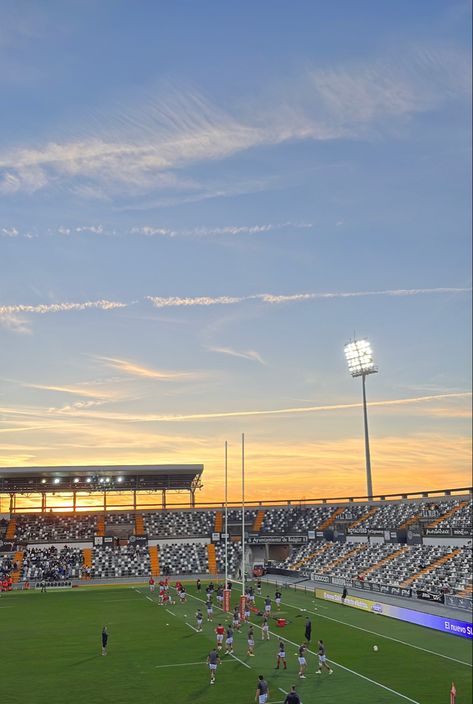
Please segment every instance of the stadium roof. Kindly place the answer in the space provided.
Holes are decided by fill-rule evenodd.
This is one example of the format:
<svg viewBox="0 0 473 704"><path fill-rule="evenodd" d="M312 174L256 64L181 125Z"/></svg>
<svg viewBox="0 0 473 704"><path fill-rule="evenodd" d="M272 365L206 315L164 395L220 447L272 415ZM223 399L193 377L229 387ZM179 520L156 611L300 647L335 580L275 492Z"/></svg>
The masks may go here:
<svg viewBox="0 0 473 704"><path fill-rule="evenodd" d="M194 491L199 488L201 476L204 468L202 464L183 465L146 465L72 466L0 467L0 493L46 493L64 491L64 492L125 491L177 491L181 490Z"/></svg>

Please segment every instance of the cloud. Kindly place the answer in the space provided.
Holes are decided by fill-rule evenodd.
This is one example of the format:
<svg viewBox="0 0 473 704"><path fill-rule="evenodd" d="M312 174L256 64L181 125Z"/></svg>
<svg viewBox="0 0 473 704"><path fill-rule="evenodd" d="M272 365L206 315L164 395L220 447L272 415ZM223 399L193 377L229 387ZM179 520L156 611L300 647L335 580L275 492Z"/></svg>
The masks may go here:
<svg viewBox="0 0 473 704"><path fill-rule="evenodd" d="M15 315L11 313L7 313L5 315L0 314L0 329L2 327L8 331L24 335L31 335L32 333L31 327L28 325L28 321Z"/></svg>
<svg viewBox="0 0 473 704"><path fill-rule="evenodd" d="M114 411L97 412L77 409L75 414L77 418L93 418L97 420L130 423L173 423L211 420L242 417L286 416L313 413L330 413L358 409L362 407L362 403L351 403L349 404L331 404L280 408L276 409L244 409L225 411L214 411L195 413L169 414L113 412ZM452 399L471 398L472 394L470 391L441 394L375 401L368 402L368 407L390 408L408 405L408 406ZM2 407L0 411L7 417L11 415L22 417L42 417L44 410L32 407L14 408ZM138 370L145 369L142 375L140 371L134 372L135 365L131 365L130 372L125 365L125 372L134 375L148 377L149 369L138 367ZM56 408L55 413L61 413ZM162 378L152 376L151 378Z"/></svg>
<svg viewBox="0 0 473 704"><path fill-rule="evenodd" d="M168 297L152 296L145 296L141 301L151 303L155 308L204 307L235 305L246 302L260 302L274 305L308 301L366 297L391 297L398 298L434 294L438 295L471 293L472 288L450 287L439 287L435 288L396 289L372 291L332 292L314 292L287 294L272 294L268 293L234 296L189 296L185 297L177 296ZM45 315L58 313L84 311L94 309L108 311L127 308L136 304L140 301L113 301L100 299L102 300L79 302L63 302L59 303L30 305L22 304L0 305L0 319L25 313Z"/></svg>
<svg viewBox="0 0 473 704"><path fill-rule="evenodd" d="M228 347L209 347L208 350L214 352L221 353L227 355L245 359L252 361L255 361L265 366L267 363L263 359L257 352L252 350L244 351L237 351L232 349Z"/></svg>
<svg viewBox="0 0 473 704"><path fill-rule="evenodd" d="M125 303L116 301L100 300L95 301L89 301L78 303L72 303L66 302L51 304L25 305L24 304L10 305L6 305L0 306L0 317L21 313L44 314L77 311L83 311L93 309L98 309L106 311L128 307L135 302L129 302Z"/></svg>
<svg viewBox="0 0 473 704"><path fill-rule="evenodd" d="M87 398L104 400L105 399L112 399L117 397L117 393L103 389L80 386L42 385L43 384L25 383L20 384L24 387L54 392L76 395Z"/></svg>
<svg viewBox="0 0 473 704"><path fill-rule="evenodd" d="M149 225L131 228L130 233L136 235L143 235L149 237L155 236L172 238L177 237L204 238L210 237L232 235L230 236L263 234L287 228L296 229L309 229L314 226L310 223L301 223L286 222L282 223L272 223L253 225L232 225L220 227L198 227L189 229L177 230L159 227L149 226Z"/></svg>
<svg viewBox="0 0 473 704"><path fill-rule="evenodd" d="M97 110L96 120L67 136L58 134L42 145L21 145L0 154L0 193L8 195L54 188L87 198L99 196L104 199L125 196L132 207L140 195L165 191L178 192L184 199L209 197L209 184L199 184L185 175L185 169L195 164L221 161L246 150L296 141L325 141L339 139L372 139L407 117L433 109L468 93L469 58L466 53L446 48L416 48L402 47L399 53L356 64L353 60L330 68L315 68L295 77L280 78L271 95L262 90L255 100L250 96L239 102L246 107L224 109L196 92L172 90L131 109L121 106L109 110L111 117L103 117L107 110ZM219 194L219 188L211 187L212 198Z"/></svg>
<svg viewBox="0 0 473 704"><path fill-rule="evenodd" d="M99 356L95 357L106 365L125 374L136 377L140 377L162 381L181 381L202 378L202 373L190 372L162 371L148 368L131 361L122 359Z"/></svg>

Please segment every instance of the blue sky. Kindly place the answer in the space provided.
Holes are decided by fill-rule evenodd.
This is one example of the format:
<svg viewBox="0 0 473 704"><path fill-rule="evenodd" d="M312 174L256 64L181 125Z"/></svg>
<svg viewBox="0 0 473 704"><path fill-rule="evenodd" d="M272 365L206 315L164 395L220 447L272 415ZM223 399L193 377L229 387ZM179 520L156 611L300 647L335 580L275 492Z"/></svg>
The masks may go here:
<svg viewBox="0 0 473 704"><path fill-rule="evenodd" d="M218 494L223 439L233 442L236 463L239 432L246 432L255 496L309 496L364 489L360 408L342 408L360 401L360 387L346 373L342 345L354 335L370 337L381 373L369 380L375 484L382 491L459 485L469 480L471 272L470 268L471 24L470 2L252 2L30 2L0 2L0 85L3 99L0 147L0 465L204 461L207 496Z"/></svg>

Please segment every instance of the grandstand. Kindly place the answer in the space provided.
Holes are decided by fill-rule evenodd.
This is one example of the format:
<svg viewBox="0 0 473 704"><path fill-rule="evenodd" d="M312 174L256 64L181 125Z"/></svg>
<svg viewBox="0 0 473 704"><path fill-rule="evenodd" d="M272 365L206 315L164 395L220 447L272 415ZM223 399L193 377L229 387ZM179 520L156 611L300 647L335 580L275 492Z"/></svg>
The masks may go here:
<svg viewBox="0 0 473 704"><path fill-rule="evenodd" d="M353 604L376 603L376 609L388 608L393 603L406 607L400 611L435 619L463 629L472 607L472 491L468 488L390 496L325 498L301 501L250 502L245 509L245 532L242 536L242 506L229 504L226 522L224 504L200 505L195 502L195 491L201 484L202 467L198 465L183 475L178 468L148 468L141 477L136 467L91 469L92 481L84 468L56 469L16 470L14 479L8 470L0 470L1 487L9 486L10 511L0 517L0 579L5 598L28 597L29 590L53 591L58 612L43 601L35 606L34 621L38 608L45 623L53 623L62 634L62 617L75 619L72 603L59 597L79 587L81 593L96 596L80 600L81 618L86 622L97 603L99 624L107 612L114 629L127 617L120 636L125 644L123 670L128 667L128 644L159 622L161 630L182 622L161 657L200 662L202 654L197 643L193 646L191 612L201 595L192 585L197 577L222 583L224 570L237 586L243 571L251 580L252 570L265 571L264 595L278 586L287 604L283 620L292 643L302 636L297 618L303 611L315 614L317 624L325 618L331 629L326 634L340 657L353 642L364 664L363 637L391 640L392 631L397 642L418 638L420 651L427 653L445 652L445 668L435 663L435 675L418 687L429 697L407 698L415 702L442 702L436 694L440 683L452 675L452 645L440 643L431 648L430 639L453 636L433 633L422 638L407 629L417 627L399 622L397 626L370 623L370 613L340 617L335 604L314 607L313 596L338 600L343 586L353 595ZM187 587L192 604L163 610L164 616L143 611L143 604L157 606L160 598L142 590L151 578L163 585L164 581L190 580ZM58 478L73 491L82 482L86 483L96 510L79 505L79 495L72 500L73 511L57 511L48 503L53 500ZM364 691L363 679L344 684L341 669L329 695L343 702L347 691L359 693L352 701L380 701L377 692ZM415 679L412 673L403 687L383 673L369 670L369 681L389 681L389 702L399 701L398 688L408 691ZM19 498L30 493L25 487L40 484L42 510L21 510ZM189 493L189 506L174 506L165 499L179 475L179 490ZM30 602L24 600L15 620L6 609L2 614L14 634L19 619L27 617ZM115 497L123 484L133 486L130 505L116 506ZM390 651L387 659L405 670L404 654ZM241 651L234 662L251 671L252 666ZM465 652L455 645L457 667L464 667ZM140 477L146 481L147 502L141 502ZM265 668L273 669L273 652L261 660ZM452 676L467 688L461 669ZM258 630L258 616L261 601L251 617ZM87 587L103 585L102 596ZM154 506L148 504L155 494L159 499ZM243 564L242 538L245 539L245 559ZM272 638L281 637L281 632L272 631ZM209 637L212 642L212 625L208 623ZM128 701L143 701L134 694ZM227 541L224 534L224 524L228 525Z"/></svg>

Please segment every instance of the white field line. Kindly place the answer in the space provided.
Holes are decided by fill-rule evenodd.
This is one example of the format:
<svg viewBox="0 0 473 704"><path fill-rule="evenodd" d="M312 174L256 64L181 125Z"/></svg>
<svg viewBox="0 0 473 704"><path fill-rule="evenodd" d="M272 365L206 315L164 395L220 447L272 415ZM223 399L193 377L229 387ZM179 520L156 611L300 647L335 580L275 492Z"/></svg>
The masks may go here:
<svg viewBox="0 0 473 704"><path fill-rule="evenodd" d="M427 653L465 665L472 668L472 664L464 661L459 660L450 656L415 645L390 636L386 635L352 624L321 614L315 614L315 612L307 609L302 609L296 605L288 604L286 601L285 605L304 613L311 613L327 620L333 621L351 628L363 631L364 632L399 643L412 648L423 651Z"/></svg>
<svg viewBox="0 0 473 704"><path fill-rule="evenodd" d="M172 611L171 610L166 608L166 612L167 612L175 617L176 617L176 614Z"/></svg>
<svg viewBox="0 0 473 704"><path fill-rule="evenodd" d="M232 658L233 658L249 669L252 669L251 666L246 663L239 658L235 655L231 653L230 654Z"/></svg>
<svg viewBox="0 0 473 704"><path fill-rule="evenodd" d="M187 626L188 626L197 633L199 633L199 631L193 626L187 622L185 622Z"/></svg>
<svg viewBox="0 0 473 704"><path fill-rule="evenodd" d="M359 673L340 664L333 660L330 660L330 662L344 670L367 681L408 701L414 704L419 704L421 703L410 698L403 694ZM281 634L269 631L271 635L295 646L297 648L299 644L281 636ZM205 604L203 600L191 594L187 595ZM307 652L309 652L315 656L315 652L307 648ZM252 624L261 630L262 627L257 624ZM216 607L220 610L223 611L220 607Z"/></svg>
<svg viewBox="0 0 473 704"><path fill-rule="evenodd" d="M207 664L206 661L197 661L199 662L181 663L158 665L154 667L156 668L163 668L191 666L198 665Z"/></svg>
<svg viewBox="0 0 473 704"><path fill-rule="evenodd" d="M147 596L146 595L146 599L147 599L152 602L154 603L154 601L151 597Z"/></svg>

